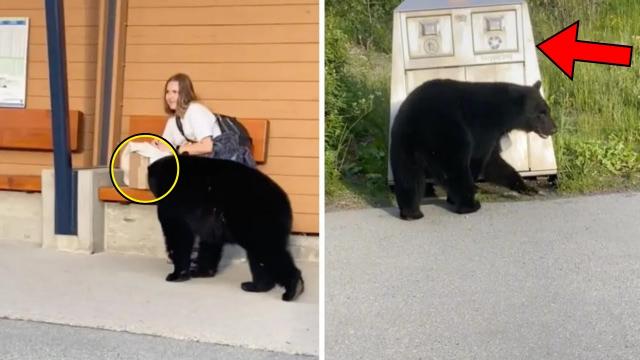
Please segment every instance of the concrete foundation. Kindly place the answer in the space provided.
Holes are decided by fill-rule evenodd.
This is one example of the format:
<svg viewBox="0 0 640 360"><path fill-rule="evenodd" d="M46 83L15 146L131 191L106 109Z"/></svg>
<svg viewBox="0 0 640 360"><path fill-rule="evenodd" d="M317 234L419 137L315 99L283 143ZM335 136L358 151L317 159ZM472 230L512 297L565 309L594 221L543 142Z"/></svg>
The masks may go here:
<svg viewBox="0 0 640 360"><path fill-rule="evenodd" d="M159 221L158 222L155 205L145 205L131 204L125 205L117 203L105 203L105 212L104 216L105 234L104 242L106 251L120 253L144 255L158 257L166 257L164 239ZM318 261L318 236L291 235L290 240L290 247L293 257L297 260ZM226 246L224 252L224 258L242 261L245 257L244 250L237 246Z"/></svg>
<svg viewBox="0 0 640 360"><path fill-rule="evenodd" d="M0 241L10 240L15 241L17 240L40 245L42 242L42 232L41 230L42 216L41 194L37 193L30 193L6 191L0 191Z"/></svg>
<svg viewBox="0 0 640 360"><path fill-rule="evenodd" d="M91 253L104 251L104 205L98 198L98 189L103 186L107 186L111 183L108 169L104 168L97 169L83 169L77 170L78 174L77 235L55 235L55 188L54 173L52 169L43 170L42 175L42 247L51 248L66 251Z"/></svg>
<svg viewBox="0 0 640 360"><path fill-rule="evenodd" d="M36 194L32 201L32 208L39 210L35 215L28 210L28 206L19 205L27 200L7 201L20 209L15 211L10 208L0 210L13 214L14 222L9 222L0 212L0 220L15 229L9 233L12 239L28 238L44 247L73 252L92 253L104 251L128 254L133 254L164 258L166 254L163 235L157 217L155 205L126 204L102 202L98 198L98 188L111 185L109 171L105 168L78 170L78 227L77 235L54 235L55 190L53 169L44 170L42 174L42 196ZM290 249L295 260L312 261L319 261L319 241L317 236L292 235L290 239ZM226 246L224 253L224 261L245 260L244 250L237 246ZM35 229L30 233L22 233L26 223ZM19 198L29 199L28 194L16 193ZM118 171L115 176L121 182L122 172ZM40 230L37 224L43 224ZM41 204L37 203L41 198Z"/></svg>

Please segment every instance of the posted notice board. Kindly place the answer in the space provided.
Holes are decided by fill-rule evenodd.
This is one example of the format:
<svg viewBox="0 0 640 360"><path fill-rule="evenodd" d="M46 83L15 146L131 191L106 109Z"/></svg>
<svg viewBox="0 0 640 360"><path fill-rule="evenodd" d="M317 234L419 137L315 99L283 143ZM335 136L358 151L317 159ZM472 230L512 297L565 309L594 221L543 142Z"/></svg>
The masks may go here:
<svg viewBox="0 0 640 360"><path fill-rule="evenodd" d="M10 18L0 17L0 107L9 107L24 108L26 104L27 62L29 18Z"/></svg>

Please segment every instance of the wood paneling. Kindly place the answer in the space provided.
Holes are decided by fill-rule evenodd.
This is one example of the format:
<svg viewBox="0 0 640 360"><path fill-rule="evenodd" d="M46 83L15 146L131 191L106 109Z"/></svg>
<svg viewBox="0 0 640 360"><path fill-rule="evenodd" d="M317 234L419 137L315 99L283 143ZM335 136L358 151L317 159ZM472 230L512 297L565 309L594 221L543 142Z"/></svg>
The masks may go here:
<svg viewBox="0 0 640 360"><path fill-rule="evenodd" d="M292 120L274 119L270 121L270 136L273 138L302 138L319 139L319 122L316 120L306 120L296 119Z"/></svg>
<svg viewBox="0 0 640 360"><path fill-rule="evenodd" d="M187 73L195 82L202 81L254 81L294 81L318 81L318 63L195 63L184 64L180 63L150 63L146 64L132 63L125 67L125 83L131 80L161 80L165 81L172 75L178 72Z"/></svg>
<svg viewBox="0 0 640 360"><path fill-rule="evenodd" d="M4 150L0 150L0 159L5 159L5 162L9 164L13 164L36 165L44 168L49 167L53 167L53 152L37 151ZM72 153L71 155L73 164L77 164L79 166L87 166L82 163L84 157L83 153ZM0 171L0 175L5 173ZM18 171L16 174L20 174Z"/></svg>
<svg viewBox="0 0 640 360"><path fill-rule="evenodd" d="M33 175L40 176L42 169L53 168L53 153L42 153L41 155L43 159L49 158L51 160L42 164L30 164L6 162L0 163L0 174L5 175ZM87 166L87 152L77 153L72 154L72 168L82 168Z"/></svg>
<svg viewBox="0 0 640 360"><path fill-rule="evenodd" d="M318 195L319 191L319 178L315 176L298 176L278 175L274 175L270 177L279 184L288 194L293 195Z"/></svg>
<svg viewBox="0 0 640 360"><path fill-rule="evenodd" d="M220 100L318 100L318 90L319 86L318 82L230 82L198 81L194 84L198 96L203 99L210 99L214 102ZM124 97L128 99L154 99L161 105L164 100L164 90L165 80L145 81L128 81L125 86Z"/></svg>
<svg viewBox="0 0 640 360"><path fill-rule="evenodd" d="M206 99L202 99L203 103L216 112L235 116L241 118L264 118L268 119L273 118L288 119L317 119L318 115L318 103L315 101L287 101L275 100L271 101L257 100L227 100L213 101ZM162 112L162 103L156 99L124 99L123 113L125 116L139 114L157 114Z"/></svg>
<svg viewBox="0 0 640 360"><path fill-rule="evenodd" d="M289 198L292 206L293 211L296 213L309 214L318 214L319 210L318 205L318 195L303 195L289 194Z"/></svg>
<svg viewBox="0 0 640 360"><path fill-rule="evenodd" d="M129 26L127 30L127 41L129 45L142 44L160 44L164 45L187 44L261 44L302 43L319 42L318 24L297 24L247 25L238 25L201 26L175 25L169 27L165 25L149 26Z"/></svg>
<svg viewBox="0 0 640 360"><path fill-rule="evenodd" d="M305 214L295 213L293 217L293 232L298 233L318 233L319 225L319 216L316 214Z"/></svg>
<svg viewBox="0 0 640 360"><path fill-rule="evenodd" d="M96 45L98 42L98 26L66 26L65 33L66 43L69 45ZM30 26L29 41L31 45L44 45L47 43L46 36L46 26ZM38 0L41 4L42 1Z"/></svg>
<svg viewBox="0 0 640 360"><path fill-rule="evenodd" d="M166 79L175 73L182 72L190 76L201 101L214 111L242 118L267 118L270 124L266 162L258 168L275 179L288 193L292 202L294 214L294 232L318 232L319 190L319 61L318 1L312 0L187 0L179 2L169 1L129 0L124 91L122 103L123 120L133 114L163 115L163 89Z"/></svg>
<svg viewBox="0 0 640 360"><path fill-rule="evenodd" d="M84 97L95 98L95 93L96 87L94 81L74 80L68 80L68 93L70 97ZM49 79L30 79L27 91L28 96L43 97L49 97L50 93L49 84Z"/></svg>
<svg viewBox="0 0 640 360"><path fill-rule="evenodd" d="M269 155L274 156L284 156L307 157L318 157L319 147L318 139L307 139L277 138L271 138L269 144Z"/></svg>
<svg viewBox="0 0 640 360"><path fill-rule="evenodd" d="M70 80L91 80L95 81L97 67L95 62L79 62L75 63L67 63L67 78ZM28 76L29 80L34 79L46 79L48 82L49 76L48 62L33 62L29 61L28 68Z"/></svg>
<svg viewBox="0 0 640 360"><path fill-rule="evenodd" d="M126 61L132 63L162 63L166 62L187 63L200 63L204 61L211 63L239 62L244 63L291 62L318 62L318 44L311 43L309 44L236 44L214 45L173 45L169 48L165 45L131 45L127 48ZM204 59L203 54L207 54Z"/></svg>
<svg viewBox="0 0 640 360"><path fill-rule="evenodd" d="M301 157L288 157L272 156L267 153L267 162L263 165L258 166L262 171L270 175L294 175L317 176L319 175L319 165L318 158L312 157L305 158Z"/></svg>
<svg viewBox="0 0 640 360"><path fill-rule="evenodd" d="M76 109L84 113L93 114L95 105L93 97L73 97L69 96L68 101L70 109ZM44 109L51 108L51 101L49 97L41 96L27 96L27 104L29 108L36 109Z"/></svg>
<svg viewBox="0 0 640 360"><path fill-rule="evenodd" d="M46 168L53 166L49 165L48 166L42 165L30 164L8 163L0 163L0 174L5 175L30 175L37 176L41 175L41 171Z"/></svg>
<svg viewBox="0 0 640 360"><path fill-rule="evenodd" d="M219 7L224 6L258 6L281 5L302 4L317 5L319 1L309 0L239 0L180 0L178 3L174 0L129 0L130 8L170 7L204 7L215 6Z"/></svg>
<svg viewBox="0 0 640 360"><path fill-rule="evenodd" d="M67 63L80 62L91 62L96 61L97 47L96 45L67 45L66 50L66 55ZM48 51L46 45L29 45L28 57L29 61L38 62L48 62Z"/></svg>
<svg viewBox="0 0 640 360"><path fill-rule="evenodd" d="M143 25L162 25L166 26L185 25L203 25L258 24L301 24L318 23L318 5L275 5L273 6L243 6L209 7L190 8L182 7L162 8L158 7L146 8L129 8L129 19L128 24L132 26Z"/></svg>

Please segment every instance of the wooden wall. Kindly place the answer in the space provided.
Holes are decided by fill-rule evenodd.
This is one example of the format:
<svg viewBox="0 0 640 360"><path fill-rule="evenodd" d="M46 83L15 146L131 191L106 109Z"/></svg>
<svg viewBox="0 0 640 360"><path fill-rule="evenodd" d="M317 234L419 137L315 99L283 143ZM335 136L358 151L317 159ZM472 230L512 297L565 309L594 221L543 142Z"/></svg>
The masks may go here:
<svg viewBox="0 0 640 360"><path fill-rule="evenodd" d="M113 99L121 117L117 118L120 138L114 140L117 144L128 131L128 117L133 114L163 114L163 84L168 77L177 72L184 72L190 75L203 102L214 111L245 118L267 118L270 122L267 162L260 168L277 181L289 194L294 210L294 232L318 233L319 227L319 107L318 100L319 2L315 0L130 0L121 2L126 6L126 27L124 31L124 62L115 66L124 67L124 80L114 85L121 95ZM95 123L97 65L99 56L100 0L65 0L69 105L71 109L83 111L85 120L82 129L82 152L71 155L74 167L90 166L95 155L92 142ZM27 108L50 109L44 0L0 0L0 16L30 17L27 96ZM41 169L51 167L53 153L40 152L0 151L0 174L40 175Z"/></svg>
<svg viewBox="0 0 640 360"><path fill-rule="evenodd" d="M319 144L318 21L319 5L317 0L128 0L122 108L121 139L128 133L128 117L134 114L163 114L164 82L177 71L187 73L192 78L197 93L204 103L214 111L240 117L269 119L270 125L267 160L260 168L277 181L289 194L294 211L294 231L318 233L319 189Z"/></svg>
<svg viewBox="0 0 640 360"><path fill-rule="evenodd" d="M96 71L99 15L98 0L65 0L65 21L67 66L69 102L69 109L83 111L84 119L81 130L81 152L72 154L73 167L90 166L93 148L92 141L95 107ZM44 0L0 0L0 17L28 17L30 21L27 78L27 109L50 109L47 43ZM0 150L0 174L21 175L40 175L41 169L51 167L53 157L51 152L13 151Z"/></svg>

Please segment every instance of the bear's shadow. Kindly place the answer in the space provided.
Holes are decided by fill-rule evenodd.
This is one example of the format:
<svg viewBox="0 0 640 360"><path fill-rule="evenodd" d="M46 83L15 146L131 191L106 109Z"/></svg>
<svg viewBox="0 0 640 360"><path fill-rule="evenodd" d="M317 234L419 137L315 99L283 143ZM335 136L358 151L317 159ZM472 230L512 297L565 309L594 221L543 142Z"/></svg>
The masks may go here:
<svg viewBox="0 0 640 360"><path fill-rule="evenodd" d="M536 196L528 196L519 194L515 191L500 187L500 186L483 181L476 182L478 197L483 197L482 201L496 202L503 201L532 200L538 198L554 196L556 189L555 179L552 176L545 181L538 181L535 179L523 179L529 186L534 186L541 192ZM421 200L420 206L427 205L432 205L437 206L451 213L455 213L453 206L446 202L446 193L439 185L434 185L434 193L426 193ZM386 212L392 216L399 218L399 210L395 202L381 208Z"/></svg>
<svg viewBox="0 0 640 360"><path fill-rule="evenodd" d="M240 246L236 244L232 243L227 243L223 245L223 250L221 258L217 268L217 273L221 273L234 264L247 261L246 251ZM196 247L192 255L192 261L196 260L198 250Z"/></svg>
<svg viewBox="0 0 640 360"><path fill-rule="evenodd" d="M449 212L453 212L453 206L446 202L445 197L431 196L424 196L420 202L420 206L427 205L431 205L439 207ZM386 212L390 215L399 218L400 215L397 206L391 207L385 207L381 209Z"/></svg>
<svg viewBox="0 0 640 360"><path fill-rule="evenodd" d="M244 249L240 246L236 244L225 244L223 248L223 252L222 257L218 266L218 273L225 271L229 267L231 267L234 263L242 262L246 261L246 253Z"/></svg>

